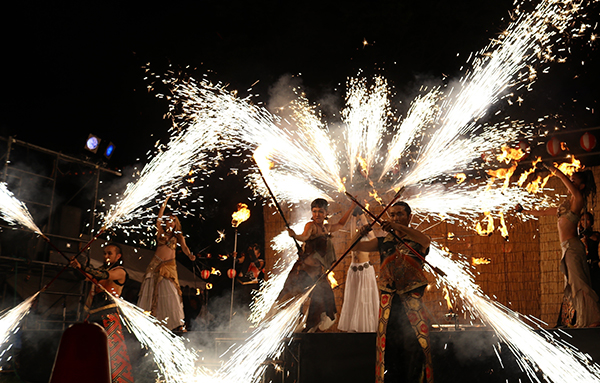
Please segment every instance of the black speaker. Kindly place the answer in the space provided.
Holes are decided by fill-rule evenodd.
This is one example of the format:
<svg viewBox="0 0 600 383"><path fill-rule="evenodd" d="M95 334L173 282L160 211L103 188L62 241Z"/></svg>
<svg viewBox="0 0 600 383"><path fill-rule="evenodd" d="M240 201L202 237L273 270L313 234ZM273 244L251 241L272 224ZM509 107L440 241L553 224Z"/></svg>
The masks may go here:
<svg viewBox="0 0 600 383"><path fill-rule="evenodd" d="M278 381L301 383L328 382L373 382L375 377L375 345L376 337L374 333L299 333L294 335L292 341L284 351L283 355L284 379Z"/></svg>

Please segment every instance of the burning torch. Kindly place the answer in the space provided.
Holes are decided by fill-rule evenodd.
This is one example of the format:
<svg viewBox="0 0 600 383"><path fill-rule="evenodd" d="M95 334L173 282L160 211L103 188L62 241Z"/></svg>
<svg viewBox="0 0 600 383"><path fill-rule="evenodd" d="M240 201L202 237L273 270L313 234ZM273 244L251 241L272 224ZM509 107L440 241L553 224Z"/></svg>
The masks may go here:
<svg viewBox="0 0 600 383"><path fill-rule="evenodd" d="M230 313L230 318L229 325L231 326L233 311L234 290L235 284L235 270L237 255L237 241L238 233L237 228L239 224L247 220L250 216L250 211L247 205L243 203L238 203L238 210L232 214L232 226L235 230L234 241L234 251L232 272L227 274L232 280L231 298Z"/></svg>

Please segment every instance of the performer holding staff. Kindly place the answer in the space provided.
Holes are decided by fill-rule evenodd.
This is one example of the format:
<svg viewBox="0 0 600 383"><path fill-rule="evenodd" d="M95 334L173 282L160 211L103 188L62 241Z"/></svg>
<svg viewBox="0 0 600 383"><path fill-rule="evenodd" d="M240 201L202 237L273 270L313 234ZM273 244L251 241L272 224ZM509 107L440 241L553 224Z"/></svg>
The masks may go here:
<svg viewBox="0 0 600 383"><path fill-rule="evenodd" d="M140 290L138 306L146 311L150 311L153 316L164 322L166 327L174 331L185 331L182 295L178 279L176 259L175 260L177 246L181 247L182 251L188 256L191 261L195 261L195 256L190 252L183 235L179 219L175 215L163 216L169 197L167 197L159 210L157 222L157 248L153 258L147 268Z"/></svg>

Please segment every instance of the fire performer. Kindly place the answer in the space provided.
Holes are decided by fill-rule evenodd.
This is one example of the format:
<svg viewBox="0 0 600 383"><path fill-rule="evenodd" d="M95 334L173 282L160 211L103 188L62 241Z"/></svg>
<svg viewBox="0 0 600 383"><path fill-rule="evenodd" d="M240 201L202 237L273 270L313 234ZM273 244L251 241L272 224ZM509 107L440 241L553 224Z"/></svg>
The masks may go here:
<svg viewBox="0 0 600 383"><path fill-rule="evenodd" d="M124 338L120 317L118 312L117 305L109 293L119 298L121 294L128 275L123 266L122 248L115 244L110 244L104 247L104 264L99 268L87 266L84 270L88 277L97 281L106 291L97 286L92 286L84 308L89 311L88 320L99 324L106 330L108 338L112 383L125 383L134 382L131 366ZM70 264L76 268L82 268L75 258Z"/></svg>
<svg viewBox="0 0 600 383"><path fill-rule="evenodd" d="M368 252L354 251L352 255L352 262L349 267L347 273L344 291L344 298L340 318L337 329L348 332L376 332L379 314L379 302L380 298L375 271L370 262ZM367 223L366 218L358 206L352 214L355 215L360 214L360 221L363 225ZM374 234L370 233L368 235L372 236L374 238Z"/></svg>
<svg viewBox="0 0 600 383"><path fill-rule="evenodd" d="M560 261L560 270L565 276L564 295L558 322L558 326L581 327L596 327L600 325L600 307L598 303L599 296L592 290L589 267L587 263L585 247L578 237L577 228L582 212L587 206L587 198L595 199L596 187L593 174L590 170L576 172L569 178L562 171L551 165L544 165L553 175L557 176L566 187L571 198L556 208L537 211L526 211L534 216L557 214L557 223L559 238L563 255Z"/></svg>
<svg viewBox="0 0 600 383"><path fill-rule="evenodd" d="M292 296L299 294L319 279L317 284L311 294L306 323L305 331L312 332L317 330L324 331L331 327L335 321L337 314L334 295L330 285L326 278L318 278L337 260L331 237L332 233L344 227L352 211L352 207L334 224L325 223L328 211L328 203L325 199L319 198L312 201L311 206L312 221L307 223L302 234L296 234L292 229L288 229L289 235L299 241L304 242L304 247L299 259L293 267L276 302L283 302Z"/></svg>
<svg viewBox="0 0 600 383"><path fill-rule="evenodd" d="M598 251L600 240L600 232L593 230L594 217L589 211L582 214L579 224L579 236L585 247L587 256L588 265L590 269L591 285L596 294L600 296L600 259Z"/></svg>
<svg viewBox="0 0 600 383"><path fill-rule="evenodd" d="M428 282L422 270L422 261L413 255L411 251L390 233L395 232L405 243L424 257L429 251L430 238L418 230L410 227L411 217L411 207L406 203L401 201L393 204L387 213L392 221L383 221L381 228L391 234L356 243L355 250L369 252L379 251L381 258L380 274L378 283L381 294L379 323L377 330L376 381L380 383L385 382L433 382L433 375L429 331L429 320L422 303L422 297ZM359 235L364 236L370 231L371 227L365 224L359 231Z"/></svg>
<svg viewBox="0 0 600 383"><path fill-rule="evenodd" d="M150 312L156 318L164 322L167 328L177 332L185 332L185 326L182 294L178 279L176 259L176 249L178 244L191 261L195 261L195 257L190 251L183 236L179 219L174 215L163 217L169 196L167 197L159 210L157 222L157 248L153 258L147 268L139 293L138 306L144 310Z"/></svg>

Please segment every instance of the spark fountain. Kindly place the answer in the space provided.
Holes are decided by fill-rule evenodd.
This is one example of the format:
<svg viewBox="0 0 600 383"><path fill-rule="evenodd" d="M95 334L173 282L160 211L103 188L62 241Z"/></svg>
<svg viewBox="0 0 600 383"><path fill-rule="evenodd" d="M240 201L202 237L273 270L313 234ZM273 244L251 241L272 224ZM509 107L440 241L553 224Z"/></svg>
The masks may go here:
<svg viewBox="0 0 600 383"><path fill-rule="evenodd" d="M453 292L459 295L463 303L471 314L493 328L500 340L508 345L517 358L519 364L532 381L542 382L537 373L543 375L543 380L550 382L600 382L600 366L562 340L555 338L548 332L544 332L540 335L533 331L533 327L522 320L520 315L486 296L474 282L474 276L469 272L468 261L464 259L453 260L438 244L432 244L430 253L428 257L429 262L443 270L446 276L437 281L451 286ZM538 322L536 328L541 329Z"/></svg>
<svg viewBox="0 0 600 383"><path fill-rule="evenodd" d="M13 193L8 189L6 183L0 183L0 213L3 219L10 223L22 225L37 234L43 236L43 234L34 222L32 217L25 205L15 197Z"/></svg>

